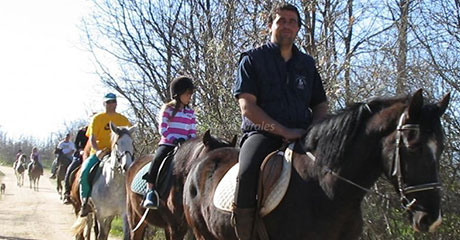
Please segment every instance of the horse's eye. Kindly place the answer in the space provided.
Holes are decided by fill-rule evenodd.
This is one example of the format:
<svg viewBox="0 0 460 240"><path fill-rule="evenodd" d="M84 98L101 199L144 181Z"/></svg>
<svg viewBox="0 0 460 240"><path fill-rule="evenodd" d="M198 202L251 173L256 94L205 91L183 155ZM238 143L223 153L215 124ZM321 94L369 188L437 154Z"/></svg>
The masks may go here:
<svg viewBox="0 0 460 240"><path fill-rule="evenodd" d="M409 129L411 130L407 130L403 131L403 140L406 146L406 147L411 148L415 147L419 141L420 135L420 131L417 129Z"/></svg>

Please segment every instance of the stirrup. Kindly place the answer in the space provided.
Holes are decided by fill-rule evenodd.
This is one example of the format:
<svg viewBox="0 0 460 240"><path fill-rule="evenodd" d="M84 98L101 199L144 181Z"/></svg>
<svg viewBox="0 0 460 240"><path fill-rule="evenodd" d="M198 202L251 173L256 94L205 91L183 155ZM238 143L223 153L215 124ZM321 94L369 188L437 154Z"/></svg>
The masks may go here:
<svg viewBox="0 0 460 240"><path fill-rule="evenodd" d="M153 209L153 210L158 209L159 205L159 196L156 190L152 190L147 193L143 202L142 205L144 208Z"/></svg>

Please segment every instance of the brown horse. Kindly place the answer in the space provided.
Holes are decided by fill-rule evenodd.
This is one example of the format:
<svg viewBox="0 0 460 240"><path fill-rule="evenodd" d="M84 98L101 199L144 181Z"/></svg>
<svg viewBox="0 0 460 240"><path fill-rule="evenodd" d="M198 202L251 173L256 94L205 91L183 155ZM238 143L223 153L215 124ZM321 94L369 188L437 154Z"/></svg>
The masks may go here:
<svg viewBox="0 0 460 240"><path fill-rule="evenodd" d="M167 196L163 197L160 206L158 210L150 210L144 222L139 223L146 210L141 205L143 197L131 190L131 184L137 172L153 159L153 154L147 155L135 161L129 170L126 177L128 219L131 231L131 239L143 239L144 234L147 223L153 225L161 227L165 229L166 239L183 239L188 229L183 212L182 199L183 184L192 164L202 155L214 149L224 147L234 147L236 144L236 135L231 142L213 137L208 130L202 137L196 138L185 142L178 148L175 156L173 162L172 182L170 187L167 191ZM140 224L138 229L133 232L133 229Z"/></svg>
<svg viewBox="0 0 460 240"><path fill-rule="evenodd" d="M292 168L289 185L283 199L274 210L262 217L257 216L256 226L258 239L266 239L264 235L273 240L307 239L312 240L345 240L358 239L362 231L361 203L367 191L383 173L387 177L401 198L401 202L408 213L412 226L418 231L434 231L441 222L441 197L438 171L440 158L443 148L444 136L440 122L440 118L447 108L450 98L449 93L437 104L424 104L421 89L412 96L398 98L376 99L366 104L356 104L323 121L312 126L307 135L299 142L302 147L293 153ZM220 239L231 240L236 238L233 228L230 223L231 213L216 209L213 202L213 196L217 184L230 167L237 162L238 149L216 149L203 157L191 170L184 187L184 209L187 219L197 239ZM309 157L311 152L317 158Z"/></svg>
<svg viewBox="0 0 460 240"><path fill-rule="evenodd" d="M34 191L39 191L39 180L41 175L43 171L43 168L38 164L38 160L34 159L32 164L29 166L30 168L28 172L29 176L30 188L32 189L33 187Z"/></svg>

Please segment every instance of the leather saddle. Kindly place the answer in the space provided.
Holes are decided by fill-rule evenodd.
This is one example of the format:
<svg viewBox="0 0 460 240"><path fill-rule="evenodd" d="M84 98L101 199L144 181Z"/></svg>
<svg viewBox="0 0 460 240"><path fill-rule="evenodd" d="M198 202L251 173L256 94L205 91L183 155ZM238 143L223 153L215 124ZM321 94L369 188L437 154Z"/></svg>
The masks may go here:
<svg viewBox="0 0 460 240"><path fill-rule="evenodd" d="M259 175L258 195L260 216L265 216L278 206L282 199L283 199L289 185L292 168L292 158L294 146L296 144L292 143L285 149L283 149L273 152L266 157L261 166L261 171ZM229 212L232 212L232 207L236 185L236 180L239 164L237 163L227 171L227 172L218 184L213 198L213 202L216 208Z"/></svg>

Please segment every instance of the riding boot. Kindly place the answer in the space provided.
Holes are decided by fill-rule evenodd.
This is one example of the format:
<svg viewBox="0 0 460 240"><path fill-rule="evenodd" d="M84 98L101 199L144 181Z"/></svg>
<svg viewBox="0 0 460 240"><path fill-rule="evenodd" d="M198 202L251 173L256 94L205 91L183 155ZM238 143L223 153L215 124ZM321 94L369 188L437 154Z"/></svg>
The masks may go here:
<svg viewBox="0 0 460 240"><path fill-rule="evenodd" d="M236 235L239 240L251 240L253 235L253 231L255 215L255 208L239 208L234 205L233 208L231 223L235 230Z"/></svg>
<svg viewBox="0 0 460 240"><path fill-rule="evenodd" d="M83 200L83 204L80 211L80 217L85 217L89 214L90 210L90 207L88 202L88 198Z"/></svg>

